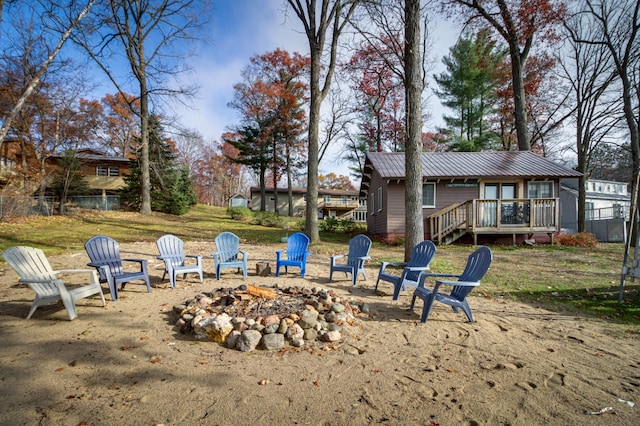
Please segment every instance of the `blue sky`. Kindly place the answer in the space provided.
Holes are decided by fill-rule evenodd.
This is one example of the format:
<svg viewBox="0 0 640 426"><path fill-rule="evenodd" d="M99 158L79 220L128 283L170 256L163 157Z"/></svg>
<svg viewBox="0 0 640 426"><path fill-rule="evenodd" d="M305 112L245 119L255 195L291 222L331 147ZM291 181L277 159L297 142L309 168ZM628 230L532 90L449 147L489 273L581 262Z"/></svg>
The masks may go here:
<svg viewBox="0 0 640 426"><path fill-rule="evenodd" d="M302 31L302 25L291 10L286 20L283 11L285 0L219 0L215 2L211 27L211 42L195 59L193 65L195 73L192 77L201 88L199 98L193 101L195 110L181 110L181 121L186 127L198 129L206 141L218 140L227 127L238 123L239 119L235 111L227 106L233 95L233 85L241 81L240 71L248 64L250 57L280 48L293 52L308 54L308 43ZM434 41L433 55L437 65L441 64L441 58L448 53L449 46L455 42L459 33L451 26L441 22L439 26L433 33L439 36ZM320 164L320 173L333 172L348 175L347 164L341 164L334 151L331 156ZM440 119L442 108L432 95L430 102L434 122L425 124L425 129L431 129Z"/></svg>

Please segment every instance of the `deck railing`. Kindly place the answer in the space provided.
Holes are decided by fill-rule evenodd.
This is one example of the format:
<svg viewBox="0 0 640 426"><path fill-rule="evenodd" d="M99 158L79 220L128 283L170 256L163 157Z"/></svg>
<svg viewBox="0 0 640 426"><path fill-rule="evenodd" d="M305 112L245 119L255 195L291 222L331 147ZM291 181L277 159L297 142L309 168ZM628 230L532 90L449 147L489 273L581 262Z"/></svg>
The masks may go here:
<svg viewBox="0 0 640 426"><path fill-rule="evenodd" d="M475 234L505 233L520 234L538 232L554 232L559 230L559 198L538 198L536 199L508 199L498 200L474 199L447 207L435 213L429 217L429 227L432 239L442 241L446 236L458 231L464 231Z"/></svg>

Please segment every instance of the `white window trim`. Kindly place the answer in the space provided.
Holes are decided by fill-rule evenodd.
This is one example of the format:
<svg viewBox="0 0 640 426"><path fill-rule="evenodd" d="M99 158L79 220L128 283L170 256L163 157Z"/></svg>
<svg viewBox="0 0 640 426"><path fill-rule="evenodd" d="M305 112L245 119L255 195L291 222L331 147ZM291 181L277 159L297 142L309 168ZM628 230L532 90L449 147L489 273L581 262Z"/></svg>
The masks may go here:
<svg viewBox="0 0 640 426"><path fill-rule="evenodd" d="M434 182L427 182L423 183L423 192L426 185L431 185L433 188L433 200L434 204L432 205L422 205L422 208L436 208L436 183ZM423 202L424 202L424 197L422 198Z"/></svg>
<svg viewBox="0 0 640 426"><path fill-rule="evenodd" d="M382 191L383 191L382 187L380 187L377 189L378 195L378 207L377 211L380 212L382 212L383 208L382 197Z"/></svg>
<svg viewBox="0 0 640 426"><path fill-rule="evenodd" d="M530 181L527 186L527 194L528 198L533 198L531 195L531 186L533 185L538 186L541 184L550 184L551 186L551 194L549 198L554 198L555 190L555 186L554 182L550 181ZM548 198L546 197L539 197L542 198Z"/></svg>
<svg viewBox="0 0 640 426"><path fill-rule="evenodd" d="M373 215L375 214L375 197L374 193L371 193L370 196L370 201L369 205L370 209L370 214Z"/></svg>

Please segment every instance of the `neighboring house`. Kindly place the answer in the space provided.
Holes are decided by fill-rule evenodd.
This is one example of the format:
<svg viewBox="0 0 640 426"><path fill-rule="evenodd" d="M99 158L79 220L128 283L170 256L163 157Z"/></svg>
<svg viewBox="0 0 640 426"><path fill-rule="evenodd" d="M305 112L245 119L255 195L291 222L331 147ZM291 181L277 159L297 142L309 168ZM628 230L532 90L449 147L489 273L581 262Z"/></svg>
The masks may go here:
<svg viewBox="0 0 640 426"><path fill-rule="evenodd" d="M580 173L528 151L509 152L422 152L423 194L423 212L425 239L430 239L440 244L446 244L466 236L472 237L475 245L479 237L488 238L497 241L508 238L514 243L538 233L548 234L551 239L554 232L560 231L560 216L559 183L561 178L578 178ZM380 237L401 236L405 234L405 153L390 153L372 152L367 154L360 191L360 196L367 197L369 214L367 220L368 234Z"/></svg>
<svg viewBox="0 0 640 426"><path fill-rule="evenodd" d="M229 198L229 207L249 207L249 201L250 201L248 197L242 194L238 193Z"/></svg>
<svg viewBox="0 0 640 426"><path fill-rule="evenodd" d="M588 179L585 184L585 207L586 231L594 234L600 242L625 242L626 224L629 218L631 199L627 183L595 179ZM577 232L578 212L578 179L564 179L561 181L560 194L562 207L561 224L563 230L570 233Z"/></svg>
<svg viewBox="0 0 640 426"><path fill-rule="evenodd" d="M352 219L359 222L366 222L366 199L360 199L357 190L340 190L318 189L318 218L324 218L333 217L343 219ZM307 194L305 188L292 188L292 208L294 216L304 216L306 208L306 200ZM287 215L289 211L288 196L288 188L277 188L278 200L278 214ZM261 205L261 193L259 187L250 187L251 201L252 210L259 210ZM266 196L265 211L275 212L275 196L273 188L266 188Z"/></svg>

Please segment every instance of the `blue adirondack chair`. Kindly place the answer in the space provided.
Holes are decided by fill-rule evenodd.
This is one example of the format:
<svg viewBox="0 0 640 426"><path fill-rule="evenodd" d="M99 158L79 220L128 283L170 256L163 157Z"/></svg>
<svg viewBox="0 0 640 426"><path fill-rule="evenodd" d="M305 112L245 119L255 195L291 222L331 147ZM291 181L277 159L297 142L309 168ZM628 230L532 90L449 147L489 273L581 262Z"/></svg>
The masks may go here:
<svg viewBox="0 0 640 426"><path fill-rule="evenodd" d="M216 273L216 279L220 281L220 272L222 268L237 268L238 272L242 269L244 278L247 279L247 272L248 252L239 249L239 237L230 232L224 232L215 237L215 242L217 251L212 254Z"/></svg>
<svg viewBox="0 0 640 426"><path fill-rule="evenodd" d="M375 290L377 290L380 280L392 283L394 286L393 301L397 301L401 290L406 290L408 285L414 287L418 285L418 281L421 272L429 270L429 266L436 252L436 247L434 243L428 239L414 246L409 262L382 262L376 283ZM399 276L386 271L388 266L403 267L402 273Z"/></svg>
<svg viewBox="0 0 640 426"><path fill-rule="evenodd" d="M292 266L300 268L300 276L304 278L306 270L306 265L307 259L310 254L308 251L308 247L310 240L305 234L298 232L288 237L287 242L287 250L276 250L276 277L279 277L280 267L284 266L286 274L289 266Z"/></svg>
<svg viewBox="0 0 640 426"><path fill-rule="evenodd" d="M119 244L116 240L104 235L98 235L89 239L85 244L85 249L91 261L88 265L96 268L99 274L101 282L107 282L110 290L111 296L114 301L118 299L118 285L121 284L121 289L124 289L125 284L131 281L137 280L141 280L145 281L147 288L147 292L151 293L151 288L149 278L147 264L147 260L128 258L123 259L120 255ZM138 271L125 271L123 262L136 263L140 266Z"/></svg>
<svg viewBox="0 0 640 426"><path fill-rule="evenodd" d="M183 279L186 278L187 273L198 273L201 284L203 281L202 260L202 256L198 255L188 255L184 253L184 244L181 239L171 234L167 234L159 238L156 242L157 247L160 254L157 258L164 262L165 268L162 279L168 274L169 276L171 288L176 288L176 278L178 274L183 274ZM186 262L187 258L191 261Z"/></svg>
<svg viewBox="0 0 640 426"><path fill-rule="evenodd" d="M352 238L349 242L349 250L347 254L335 255L331 257L330 273L329 282L332 282L332 276L334 271L339 271L344 272L347 277L351 273L352 281L352 285L355 286L357 281L357 277L360 272L366 281L366 273L364 267L365 261L370 259L369 253L372 243L370 238L363 234L361 234ZM346 264L342 264L336 263L337 260L346 257Z"/></svg>
<svg viewBox="0 0 640 426"><path fill-rule="evenodd" d="M474 320L466 298L473 288L477 287L489 268L493 258L491 250L485 246L481 246L470 255L463 273L459 275L451 274L423 273L420 278L418 285L413 295L410 309L413 310L416 298L423 299L423 308L421 318L422 323L426 322L433 306L434 301L438 301L452 307L457 314L461 308L471 324ZM433 289L427 289L424 285L425 279L433 277L438 278L452 277L458 280L437 280ZM440 285L446 285L453 286L451 293L447 294L439 293Z"/></svg>
<svg viewBox="0 0 640 426"><path fill-rule="evenodd" d="M106 304L96 271L91 269L53 270L43 251L36 248L24 246L16 246L8 248L1 254L7 262L20 276L20 282L25 283L35 292L35 298L26 319L30 318L39 306L61 300L71 320L77 317L75 301L80 299L89 297L98 294L104 307ZM71 289L66 287L60 277L67 274L88 274L88 283Z"/></svg>

